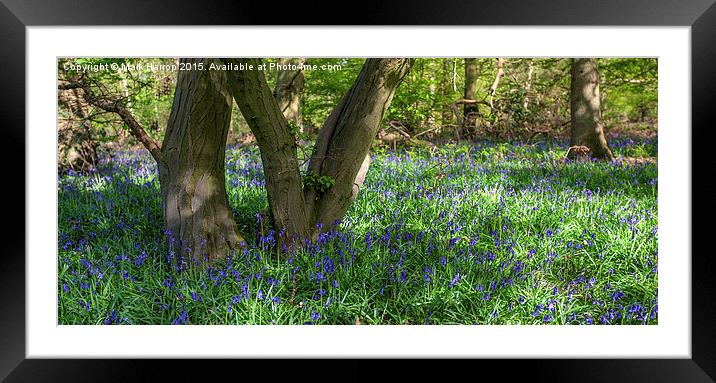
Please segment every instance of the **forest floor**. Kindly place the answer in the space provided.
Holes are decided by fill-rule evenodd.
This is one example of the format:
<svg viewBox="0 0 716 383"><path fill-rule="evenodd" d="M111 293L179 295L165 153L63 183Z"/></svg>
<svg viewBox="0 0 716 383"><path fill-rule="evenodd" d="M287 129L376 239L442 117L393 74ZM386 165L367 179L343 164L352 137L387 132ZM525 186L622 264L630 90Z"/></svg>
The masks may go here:
<svg viewBox="0 0 716 383"><path fill-rule="evenodd" d="M262 170L256 147L229 147L226 160L228 198L239 228L249 243L223 261L203 271L176 271L167 261L156 169L146 151L123 152L105 160L96 172L58 176L59 217L58 256L58 324L565 324L658 324L657 138L615 138L609 142L618 158L615 162L562 162L567 145L563 142L522 144L484 142L392 151L377 148L364 187L340 226L312 246L281 259L271 245L274 237L263 217L267 207Z"/></svg>

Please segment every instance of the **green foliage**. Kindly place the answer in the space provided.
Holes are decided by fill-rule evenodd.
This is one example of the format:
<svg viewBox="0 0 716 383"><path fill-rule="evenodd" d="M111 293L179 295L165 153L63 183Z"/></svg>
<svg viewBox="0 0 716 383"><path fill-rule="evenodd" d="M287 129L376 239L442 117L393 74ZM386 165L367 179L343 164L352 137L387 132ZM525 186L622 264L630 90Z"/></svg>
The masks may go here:
<svg viewBox="0 0 716 383"><path fill-rule="evenodd" d="M306 64L317 65L320 69L321 65L340 65L341 69L336 71L322 70L313 70L305 71L305 86L303 95L301 99L301 112L306 125L316 128L320 128L330 112L348 91L357 77L365 60L358 58L309 58Z"/></svg>
<svg viewBox="0 0 716 383"><path fill-rule="evenodd" d="M288 125L288 127L290 134L295 138L293 139L297 139L299 138L301 134L301 130L297 123L293 120L289 120L287 121Z"/></svg>
<svg viewBox="0 0 716 383"><path fill-rule="evenodd" d="M312 186L316 190L318 194L322 194L326 192L335 185L335 179L329 176L321 175L320 176L314 172L309 170L305 174L303 178L304 185Z"/></svg>
<svg viewBox="0 0 716 383"><path fill-rule="evenodd" d="M170 65L176 62L172 58L78 58L70 59L60 58L58 62L58 75L60 79L71 79L81 75L88 79L95 93L119 100L124 104L152 138L158 141L162 140L173 99L177 74L170 70ZM129 145L135 145L137 141L128 133L128 129L116 116L91 108L93 136L102 142L118 142L120 137L127 137ZM76 71L77 67L88 69L84 71Z"/></svg>
<svg viewBox="0 0 716 383"><path fill-rule="evenodd" d="M495 58L481 58L476 60L478 71L476 99L486 103L478 105L477 138L528 139L537 131L555 136L568 135L570 72L570 60L562 58L506 58L504 72L493 98L488 94L497 70ZM384 117L384 121L399 121L411 135L430 131L420 139L434 140L454 137L458 122L450 107L454 101L464 97L464 58L418 58L398 89ZM157 65L175 63L174 58L74 58L58 60L59 78L78 75L77 70L64 68L68 64L126 68L122 71L114 70L89 71L85 74L104 90L122 99L151 137L161 142L171 107L177 73L163 69L155 70ZM598 62L601 75L602 119L607 131L655 132L658 112L658 64L656 58L600 58ZM340 70L305 70L305 87L301 97L301 110L304 124L313 134L321 126L330 112L350 88L357 77L365 60L360 58L308 58L307 65L340 65ZM97 114L92 120L96 140L103 142L115 142L122 136L127 138L125 145L137 144L116 116ZM238 134L249 134L250 129L235 106L232 116L231 141ZM268 69L265 73L269 87L273 89L278 72ZM290 127L293 135L304 140L309 137L296 134L296 127ZM278 58L265 58L264 63L278 62ZM493 108L487 105L488 100L493 102Z"/></svg>
<svg viewBox="0 0 716 383"><path fill-rule="evenodd" d="M610 121L622 123L627 122L642 122L656 119L658 110L658 63L656 58L607 58L599 60L599 67L602 80L602 102L603 117Z"/></svg>

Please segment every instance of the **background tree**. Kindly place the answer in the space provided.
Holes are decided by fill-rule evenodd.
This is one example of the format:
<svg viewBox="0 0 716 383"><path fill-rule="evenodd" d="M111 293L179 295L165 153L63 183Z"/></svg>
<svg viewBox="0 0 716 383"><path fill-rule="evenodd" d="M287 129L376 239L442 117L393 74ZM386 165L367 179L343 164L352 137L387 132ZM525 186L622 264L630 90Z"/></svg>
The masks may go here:
<svg viewBox="0 0 716 383"><path fill-rule="evenodd" d="M604 158L613 160L614 156L606 141L601 121L601 102L599 90L599 75L596 58L579 58L572 59L571 76L570 109L571 113L571 132L569 158L580 158L588 155L594 158Z"/></svg>
<svg viewBox="0 0 716 383"><path fill-rule="evenodd" d="M279 58L278 65L282 68L289 66L288 69L282 69L278 71L273 95L280 109L287 120L292 122L304 132L301 111L301 97L304 87L304 73L300 66L307 61L302 58ZM297 69L291 67L296 65Z"/></svg>
<svg viewBox="0 0 716 383"><path fill-rule="evenodd" d="M86 171L96 168L97 162L97 144L93 136L93 130L90 121L89 105L84 100L80 93L82 89L69 89L58 91L59 110L58 133L58 167L60 171L72 170L77 171Z"/></svg>
<svg viewBox="0 0 716 383"><path fill-rule="evenodd" d="M464 81L464 98L467 100L476 100L476 96L478 83L478 61L474 58L464 58L464 70L465 74ZM479 113L477 104L466 104L463 105L463 112L466 123L464 125L469 127L470 126L474 127L475 114ZM465 133L471 134L475 132L469 131Z"/></svg>

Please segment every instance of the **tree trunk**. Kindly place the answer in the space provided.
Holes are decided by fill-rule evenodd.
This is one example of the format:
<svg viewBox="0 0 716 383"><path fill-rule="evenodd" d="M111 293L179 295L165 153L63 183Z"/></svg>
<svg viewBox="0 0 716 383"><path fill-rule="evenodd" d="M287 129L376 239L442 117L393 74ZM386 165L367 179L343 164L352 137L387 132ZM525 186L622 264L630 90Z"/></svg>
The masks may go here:
<svg viewBox="0 0 716 383"><path fill-rule="evenodd" d="M290 244L293 240L308 238L308 223L303 205L302 180L298 165L295 137L291 133L287 121L276 102L261 70L231 70L227 71L233 96L257 141L260 151L264 172L271 220L281 242ZM226 59L225 62L240 65L251 65L257 69L261 63L259 59Z"/></svg>
<svg viewBox="0 0 716 383"><path fill-rule="evenodd" d="M64 171L70 169L77 171L85 171L96 167L97 163L97 146L92 136L92 126L88 120L89 116L88 106L82 94L83 90L76 88L75 89L59 90L58 95L59 104L67 108L69 114L69 118L58 126L58 166L59 170Z"/></svg>
<svg viewBox="0 0 716 383"><path fill-rule="evenodd" d="M368 151L377 132L379 124L390 102L397 87L412 65L414 59L368 59L351 89L341 100L331 113L320 131L309 165L309 179L331 180L333 184L322 188L314 182L303 183L297 160L295 138L290 132L287 121L273 97L261 70L232 70L228 71L231 92L256 138L261 154L273 227L279 234L279 241L289 245L295 240L302 240L315 237L317 226L322 226L325 230L332 228L332 224L342 217L361 186L369 165ZM227 64L259 67L260 59L224 59Z"/></svg>
<svg viewBox="0 0 716 383"><path fill-rule="evenodd" d="M436 129L436 133L440 134L443 127L451 121L451 114L449 109L445 107L444 102L448 97L448 86L450 71L450 63L449 59L441 58L442 66L440 75L440 79L438 91L439 97L438 102L433 107L441 111L441 119L439 127Z"/></svg>
<svg viewBox="0 0 716 383"><path fill-rule="evenodd" d="M300 108L300 97L304 87L304 75L302 69L289 69L285 70L279 70L277 77L273 95L283 115L288 121L292 121L303 131L302 118ZM293 58L280 58L278 64L282 67L289 65L294 65L299 66L305 62L305 59Z"/></svg>
<svg viewBox="0 0 716 383"><path fill-rule="evenodd" d="M323 225L325 231L344 215L348 207L362 185L362 180L357 178L361 173L361 167L365 167L362 177L364 177L369 163L366 158L383 116L388 107L397 88L414 63L415 59L367 59L354 84L329 116L319 133L309 166L309 171L323 177L328 177L335 181L334 185L322 194L312 185L306 185L304 194L307 214L311 222Z"/></svg>
<svg viewBox="0 0 716 383"><path fill-rule="evenodd" d="M465 80L464 99L475 100L477 88L478 72L478 63L476 58L464 58L465 72ZM464 112L463 114L466 118L470 112L477 112L477 104L464 104Z"/></svg>
<svg viewBox="0 0 716 383"><path fill-rule="evenodd" d="M599 85L599 76L596 59L592 58L572 59L571 74L571 95L570 99L571 113L571 139L570 146L575 150L570 150L569 157L574 159L580 157L583 150L577 150L581 147L586 147L590 152L591 157L602 159L615 159L609 147L605 138L601 121Z"/></svg>
<svg viewBox="0 0 716 383"><path fill-rule="evenodd" d="M505 58L497 58L496 69L496 73L494 81L490 88L489 96L490 98L489 103L492 108L495 95L501 79L504 75L504 69L503 69L505 62Z"/></svg>
<svg viewBox="0 0 716 383"><path fill-rule="evenodd" d="M534 70L534 61L530 59L528 66L528 72L524 87L524 96L523 107L526 112L529 108L529 94L532 82Z"/></svg>
<svg viewBox="0 0 716 383"><path fill-rule="evenodd" d="M476 58L464 58L465 72L464 99L471 100L475 100L476 96L478 75L478 63ZM467 137L474 136L476 129L476 121L478 110L478 106L476 103L472 104L465 103L463 106L463 122L459 128L463 130L461 133Z"/></svg>
<svg viewBox="0 0 716 383"><path fill-rule="evenodd" d="M179 70L174 98L158 165L165 222L171 252L185 262L193 261L201 262L224 258L242 239L236 229L236 225L228 205L225 184L225 150L231 114L232 99L228 91L226 76L222 71L206 70ZM210 59L183 59L182 62L191 65L198 64L209 65Z"/></svg>

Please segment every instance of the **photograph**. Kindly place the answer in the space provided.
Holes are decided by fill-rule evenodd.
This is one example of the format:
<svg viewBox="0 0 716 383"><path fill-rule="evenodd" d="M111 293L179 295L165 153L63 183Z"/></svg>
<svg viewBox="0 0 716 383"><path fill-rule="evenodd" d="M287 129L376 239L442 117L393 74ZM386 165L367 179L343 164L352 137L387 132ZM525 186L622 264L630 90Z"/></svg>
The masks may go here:
<svg viewBox="0 0 716 383"><path fill-rule="evenodd" d="M56 58L57 325L522 325L659 325L659 234L658 173L659 57L421 57L67 57Z"/></svg>

